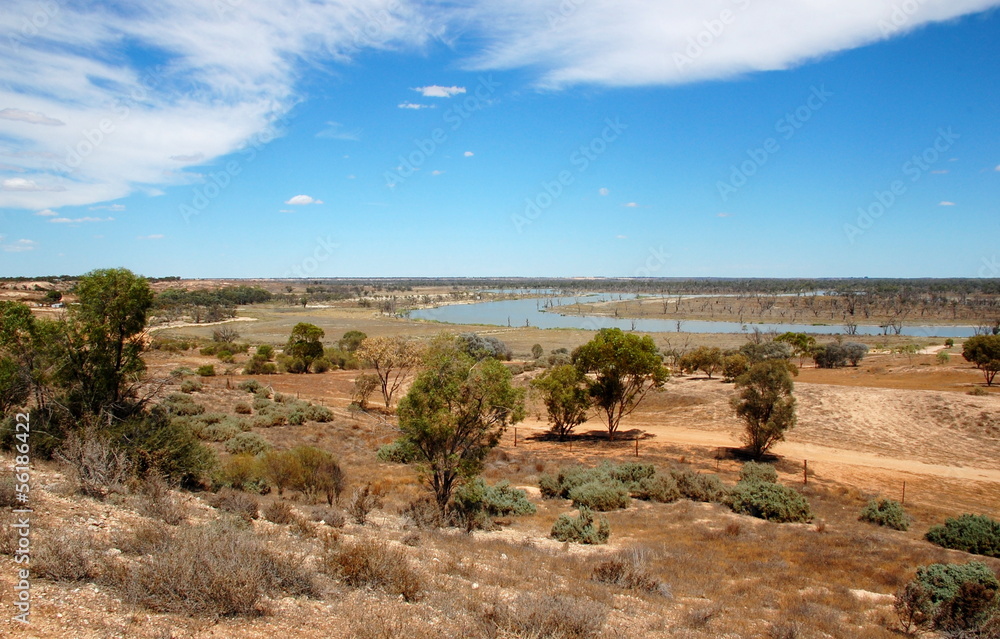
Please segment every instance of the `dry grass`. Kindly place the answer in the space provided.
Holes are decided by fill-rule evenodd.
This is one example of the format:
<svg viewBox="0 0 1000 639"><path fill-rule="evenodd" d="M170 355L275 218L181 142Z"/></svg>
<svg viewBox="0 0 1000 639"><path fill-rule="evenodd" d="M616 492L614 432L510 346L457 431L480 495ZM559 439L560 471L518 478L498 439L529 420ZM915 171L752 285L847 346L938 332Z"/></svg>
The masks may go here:
<svg viewBox="0 0 1000 639"><path fill-rule="evenodd" d="M419 572L412 567L405 553L383 541L371 538L336 546L328 551L323 560L323 566L327 574L340 579L346 584L355 588L368 588L403 597L407 601L414 601L420 597L423 589L423 580Z"/></svg>

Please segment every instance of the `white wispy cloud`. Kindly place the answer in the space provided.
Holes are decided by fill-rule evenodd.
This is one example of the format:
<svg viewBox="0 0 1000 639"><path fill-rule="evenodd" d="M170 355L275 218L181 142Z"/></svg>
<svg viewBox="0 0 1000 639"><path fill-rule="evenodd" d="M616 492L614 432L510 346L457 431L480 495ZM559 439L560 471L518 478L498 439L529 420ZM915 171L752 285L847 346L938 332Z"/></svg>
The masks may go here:
<svg viewBox="0 0 1000 639"><path fill-rule="evenodd" d="M626 235L616 235L616 239L621 240L628 239L628 236Z"/></svg>
<svg viewBox="0 0 1000 639"><path fill-rule="evenodd" d="M716 217L723 218L727 218L732 217L732 214L725 212L721 212L716 215Z"/></svg>
<svg viewBox="0 0 1000 639"><path fill-rule="evenodd" d="M439 176L445 173L445 171L441 170L435 170L431 171L431 176Z"/></svg>
<svg viewBox="0 0 1000 639"><path fill-rule="evenodd" d="M139 236L135 239L142 240L157 240L166 238L164 234L151 234L149 235Z"/></svg>
<svg viewBox="0 0 1000 639"><path fill-rule="evenodd" d="M349 141L358 141L361 137L361 129L348 130L340 123L332 121L326 123L326 128L316 133L315 137L319 138Z"/></svg>
<svg viewBox="0 0 1000 639"><path fill-rule="evenodd" d="M0 189L7 191L15 191L36 192L50 190L52 186L41 185L32 179L20 178L11 178L0 181Z"/></svg>
<svg viewBox="0 0 1000 639"><path fill-rule="evenodd" d="M10 120L50 126L64 126L66 122L53 118L49 117L41 113L13 108L0 109L0 118Z"/></svg>
<svg viewBox="0 0 1000 639"><path fill-rule="evenodd" d="M102 218L96 217L84 217L76 218L58 217L50 219L50 223L65 224L71 224L94 223L115 221L113 217Z"/></svg>
<svg viewBox="0 0 1000 639"><path fill-rule="evenodd" d="M475 154L471 151L466 151L463 153L464 157L473 157L474 155Z"/></svg>
<svg viewBox="0 0 1000 639"><path fill-rule="evenodd" d="M631 208L635 208L639 207L639 204L635 202L630 202L622 204L623 207Z"/></svg>
<svg viewBox="0 0 1000 639"><path fill-rule="evenodd" d="M603 187L598 190L598 194L602 196L606 196L609 195L610 191L608 188Z"/></svg>
<svg viewBox="0 0 1000 639"><path fill-rule="evenodd" d="M58 213L50 209L45 209L38 211L34 214L38 216L53 217L58 215Z"/></svg>
<svg viewBox="0 0 1000 639"><path fill-rule="evenodd" d="M89 210L106 210L114 212L121 212L126 210L126 206L122 204L113 204L111 205L103 205L93 206L89 207Z"/></svg>
<svg viewBox="0 0 1000 639"><path fill-rule="evenodd" d="M428 86L415 88L412 90L419 92L425 97L449 98L459 94L463 94L466 93L466 88L455 86L448 87L437 85L430 85Z"/></svg>
<svg viewBox="0 0 1000 639"><path fill-rule="evenodd" d="M949 201L943 201L939 203L939 206L953 206L957 205L953 202Z"/></svg>
<svg viewBox="0 0 1000 639"><path fill-rule="evenodd" d="M168 158L176 162L187 163L199 163L205 159L204 153L198 152L197 153L189 154L172 155Z"/></svg>
<svg viewBox="0 0 1000 639"><path fill-rule="evenodd" d="M285 204L292 205L300 205L323 204L323 201L314 198L308 195L297 195L284 202Z"/></svg>
<svg viewBox="0 0 1000 639"><path fill-rule="evenodd" d="M205 2L201 0L163 0L153 3L85 2L60 3L39 36L22 37L19 20L40 11L35 0L4 0L0 32L5 45L0 73L0 105L9 108L0 119L0 158L31 173L38 189L1 187L0 208L38 209L91 204L117 199L136 191L192 182L177 166L202 154L205 162L238 150L258 135L269 140L283 133L283 116L303 98L296 85L306 69L350 60L364 50L417 50L442 30L435 17L412 1L364 0L286 0L275 2ZM159 66L151 67L145 55L130 56L129 51L155 51ZM52 124L56 118L67 126L25 126L25 122ZM12 156L21 151L38 152L33 156Z"/></svg>
<svg viewBox="0 0 1000 639"><path fill-rule="evenodd" d="M994 169L999 172L1000 172L1000 165L996 165L998 166Z"/></svg>
<svg viewBox="0 0 1000 639"><path fill-rule="evenodd" d="M904 13L898 0L823 0L815 2L796 0L770 0L766 2L719 0L675 0L671 2L650 2L646 0L590 0L563 4L533 0L467 0L462 12L474 33L485 41L467 65L474 69L540 69L539 85L556 88L576 84L627 86L683 83L700 80L727 78L750 72L787 69L830 53L851 49L916 30L923 26L998 6L998 0L923 0L911 4L917 9ZM730 11L729 24L721 24L722 11ZM719 23L714 35L706 24Z"/></svg>
<svg viewBox="0 0 1000 639"><path fill-rule="evenodd" d="M432 108L436 108L432 105L428 105L424 104L406 101L396 105L401 109L419 110L423 109Z"/></svg>
<svg viewBox="0 0 1000 639"><path fill-rule="evenodd" d="M4 239L3 236L0 236L0 247L5 252L24 252L32 250L37 247L37 242L27 239L20 239L11 243L2 243Z"/></svg>

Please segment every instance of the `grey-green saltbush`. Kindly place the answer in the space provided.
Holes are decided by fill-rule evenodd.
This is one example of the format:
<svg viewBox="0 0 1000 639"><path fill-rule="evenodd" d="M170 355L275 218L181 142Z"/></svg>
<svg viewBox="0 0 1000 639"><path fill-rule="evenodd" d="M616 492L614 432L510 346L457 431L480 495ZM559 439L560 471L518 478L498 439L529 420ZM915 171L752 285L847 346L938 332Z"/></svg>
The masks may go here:
<svg viewBox="0 0 1000 639"><path fill-rule="evenodd" d="M899 502L889 499L872 499L860 513L859 520L894 529L904 531L908 529L911 521L910 517Z"/></svg>
<svg viewBox="0 0 1000 639"><path fill-rule="evenodd" d="M717 475L704 475L695 473L689 470L681 470L673 469L670 473L677 485L680 492L684 497L695 501L720 503L725 501L729 491Z"/></svg>
<svg viewBox="0 0 1000 639"><path fill-rule="evenodd" d="M583 507L602 512L628 507L630 500L630 494L627 486L619 481L615 480L608 481L593 481L574 487L569 493L569 497L573 502L574 506Z"/></svg>
<svg viewBox="0 0 1000 639"><path fill-rule="evenodd" d="M778 479L776 471L772 465L764 463L759 463L750 461L744 464L740 472L740 482L755 481L760 481L768 483L777 483Z"/></svg>
<svg viewBox="0 0 1000 639"><path fill-rule="evenodd" d="M1000 557L1000 522L983 515L964 514L957 518L948 518L943 525L933 526L926 534L927 540L943 547L991 557Z"/></svg>
<svg viewBox="0 0 1000 639"><path fill-rule="evenodd" d="M381 446L378 450L377 456L380 461L405 464L411 463L417 459L417 450L409 443L397 440Z"/></svg>
<svg viewBox="0 0 1000 639"><path fill-rule="evenodd" d="M610 527L605 517L601 517L596 526L593 513L590 509L581 506L578 516L574 518L567 514L560 515L551 531L551 536L559 541L566 542L573 542L587 544L602 544L607 543L610 533Z"/></svg>
<svg viewBox="0 0 1000 639"><path fill-rule="evenodd" d="M259 434L250 432L242 432L226 440L225 447L228 453L235 454L245 454L256 455L266 451L271 448L270 444Z"/></svg>
<svg viewBox="0 0 1000 639"><path fill-rule="evenodd" d="M639 481L637 486L632 491L632 496L638 499L666 503L674 502L679 499L681 495L676 482L671 476L652 476Z"/></svg>
<svg viewBox="0 0 1000 639"><path fill-rule="evenodd" d="M729 504L734 512L749 515L767 520L781 523L788 522L809 522L812 516L808 502L800 493L783 485L757 481L738 483L729 494Z"/></svg>

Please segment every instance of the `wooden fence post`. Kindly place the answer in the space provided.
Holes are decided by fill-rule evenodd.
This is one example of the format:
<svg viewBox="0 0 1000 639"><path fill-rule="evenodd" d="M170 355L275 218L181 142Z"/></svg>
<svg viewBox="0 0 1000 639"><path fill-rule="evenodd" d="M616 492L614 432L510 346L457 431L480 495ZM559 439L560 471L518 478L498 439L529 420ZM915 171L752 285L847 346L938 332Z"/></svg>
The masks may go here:
<svg viewBox="0 0 1000 639"><path fill-rule="evenodd" d="M905 480L903 481L902 492L901 505L905 505L906 489L906 482Z"/></svg>
<svg viewBox="0 0 1000 639"><path fill-rule="evenodd" d="M803 473L804 485L807 485L808 481L808 461L804 459L804 469Z"/></svg>

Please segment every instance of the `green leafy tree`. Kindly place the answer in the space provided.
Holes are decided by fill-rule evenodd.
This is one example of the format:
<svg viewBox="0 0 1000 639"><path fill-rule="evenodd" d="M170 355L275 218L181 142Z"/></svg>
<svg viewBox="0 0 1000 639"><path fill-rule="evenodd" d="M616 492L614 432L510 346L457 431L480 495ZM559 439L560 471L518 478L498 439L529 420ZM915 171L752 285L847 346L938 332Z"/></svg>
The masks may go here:
<svg viewBox="0 0 1000 639"><path fill-rule="evenodd" d="M498 444L503 433L509 425L521 421L524 416L524 390L511 386L512 374L503 364L492 358L476 361L459 349L453 340L439 340L428 356L425 370L416 377L408 392L400 401L397 409L402 444L412 446L442 514L448 512L450 499L457 482L473 478L480 474L485 456Z"/></svg>
<svg viewBox="0 0 1000 639"><path fill-rule="evenodd" d="M712 379L714 373L723 367L724 361L724 355L721 349L714 347L701 346L684 355L680 358L679 365L683 370L694 371L700 370L706 374L709 379Z"/></svg>
<svg viewBox="0 0 1000 639"><path fill-rule="evenodd" d="M573 364L583 373L596 375L590 384L589 391L595 405L603 412L608 428L609 440L613 440L622 418L633 412L642 400L651 390L662 388L669 376L652 338L624 332L619 328L601 329L591 341L577 348L572 355Z"/></svg>
<svg viewBox="0 0 1000 639"><path fill-rule="evenodd" d="M531 382L532 386L540 391L548 414L548 420L552 427L552 431L562 441L577 426L586 421L590 402L589 392L586 378L580 370L571 365L562 365L551 368Z"/></svg>
<svg viewBox="0 0 1000 639"><path fill-rule="evenodd" d="M323 346L321 341L325 335L324 330L310 323L298 323L293 328L284 350L285 354L297 360L301 360L304 365L304 373L313 361L323 356Z"/></svg>
<svg viewBox="0 0 1000 639"><path fill-rule="evenodd" d="M531 348L531 354L533 359L537 359L541 357L544 353L543 347L539 344L534 344Z"/></svg>
<svg viewBox="0 0 1000 639"><path fill-rule="evenodd" d="M793 396L792 365L782 360L767 360L753 366L749 371L736 379L737 393L732 402L736 415L745 422L744 442L754 458L759 459L776 443L784 439L785 433L796 424L796 402Z"/></svg>
<svg viewBox="0 0 1000 639"><path fill-rule="evenodd" d="M811 356L812 352L816 345L816 338L805 333L797 332L786 332L774 338L775 342L788 344L792 350L792 354L800 359L800 364L803 357Z"/></svg>
<svg viewBox="0 0 1000 639"><path fill-rule="evenodd" d="M29 308L24 303L5 301L0 301L0 414L6 414L10 409L23 404L29 397L32 391L35 360L36 323Z"/></svg>
<svg viewBox="0 0 1000 639"><path fill-rule="evenodd" d="M60 364L57 370L57 382L67 390L69 407L75 416L87 413L98 415L108 411L119 415L132 413L142 406L130 401L136 397L137 387L145 368L141 355L144 349L147 315L153 304L153 294L146 279L124 268L95 270L80 278L76 288L78 304L71 306L67 321L61 325Z"/></svg>
<svg viewBox="0 0 1000 639"><path fill-rule="evenodd" d="M1000 370L1000 335L979 335L967 339L963 345L963 357L974 364L983 372L987 385L991 386L997 374Z"/></svg>

